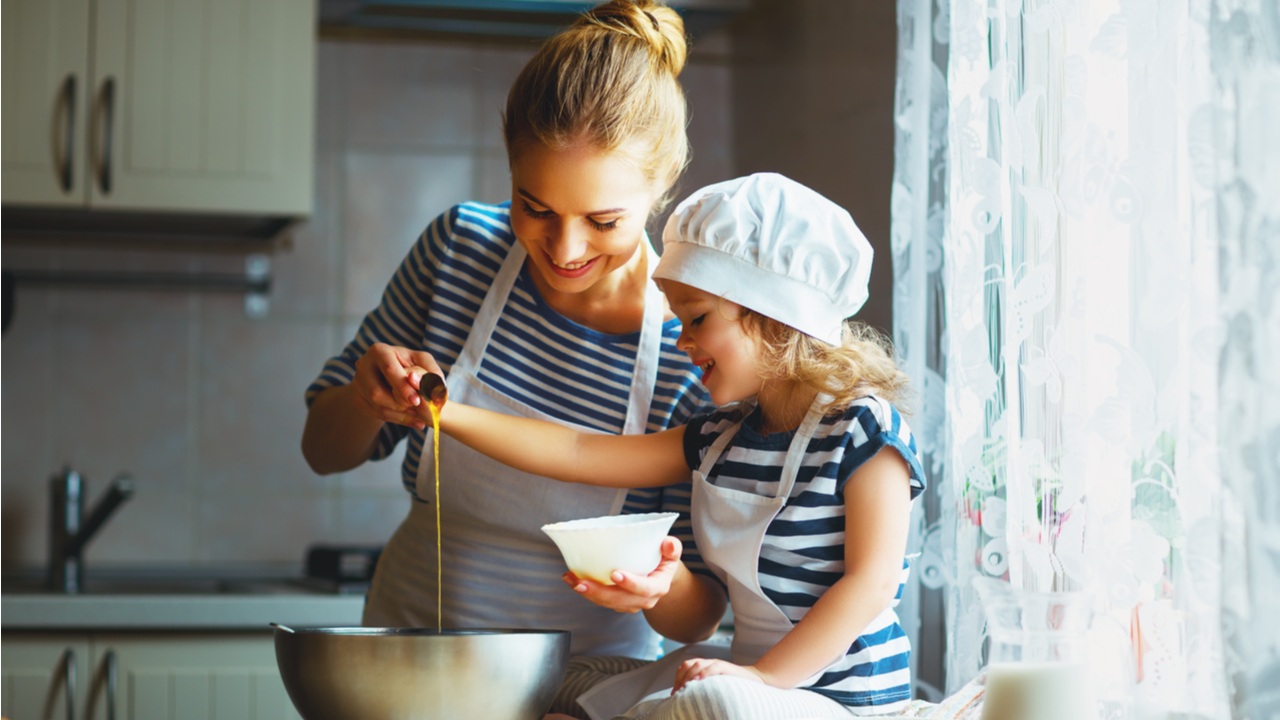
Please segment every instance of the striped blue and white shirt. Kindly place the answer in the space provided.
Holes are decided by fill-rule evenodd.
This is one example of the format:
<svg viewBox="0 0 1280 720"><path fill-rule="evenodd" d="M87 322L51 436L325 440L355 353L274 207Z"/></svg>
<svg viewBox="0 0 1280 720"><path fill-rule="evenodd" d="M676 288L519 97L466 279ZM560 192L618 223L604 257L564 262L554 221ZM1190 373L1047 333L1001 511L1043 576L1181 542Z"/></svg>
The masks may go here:
<svg viewBox="0 0 1280 720"><path fill-rule="evenodd" d="M331 358L305 393L308 405L321 390L352 382L356 361L376 342L429 351L446 374L456 361L490 285L515 242L509 223L509 205L467 203L450 208L427 227L392 277L377 308L366 315L355 337L338 356ZM618 434L624 425L640 332L612 336L581 326L548 307L533 283L526 268L521 270L495 328L478 372L480 379L514 399L558 419ZM682 329L678 319L663 323L658 373L646 430L653 433L684 422L691 414L711 408L707 393L697 381L697 370L675 344ZM689 521L690 487L688 483L664 488L634 489L628 493L623 513L680 512L672 533L685 544L683 560L693 569L707 572L696 550ZM409 445L400 473L403 484L415 498L416 476L426 433L390 422L382 428L371 460L384 459L407 437Z"/></svg>
<svg viewBox="0 0 1280 720"><path fill-rule="evenodd" d="M781 511L769 525L760 552L758 571L762 591L795 623L800 621L823 593L842 578L845 568L845 509L842 488L853 473L885 446L895 448L909 464L912 499L921 493L926 485L914 438L900 414L890 403L874 395L861 398L842 413L825 417L808 444L793 487ZM895 613L909 569L905 557L897 598L853 642L843 660L827 669L809 688L850 707L882 706L910 699L909 642ZM719 436L741 418L743 424L708 475L710 484L774 498L794 431L762 435L758 432L760 409L751 409L744 419L742 407L728 407L690 419L684 438L686 459L691 469L700 467L706 452Z"/></svg>

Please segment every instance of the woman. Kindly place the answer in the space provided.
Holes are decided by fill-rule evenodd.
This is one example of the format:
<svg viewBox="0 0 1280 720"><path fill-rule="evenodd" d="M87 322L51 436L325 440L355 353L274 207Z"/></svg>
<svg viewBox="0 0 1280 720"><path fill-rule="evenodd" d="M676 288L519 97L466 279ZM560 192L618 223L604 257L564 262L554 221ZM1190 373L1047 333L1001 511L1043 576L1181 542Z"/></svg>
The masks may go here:
<svg viewBox="0 0 1280 720"><path fill-rule="evenodd" d="M598 432L641 434L680 424L706 401L694 368L675 346L681 328L650 277L657 259L643 231L688 161L684 98L677 79L688 51L680 18L674 11L650 0L617 0L597 7L545 44L519 75L509 94L503 123L514 191L509 207L465 203L436 218L415 244L354 338L310 386L302 452L313 469L322 474L344 471L390 454L399 441L409 439L401 477L415 502L381 554L363 621L376 626L436 626L438 595L444 627L564 628L573 631L573 655L606 659L573 661L555 710L582 715L572 698L598 680L636 665L626 658L654 658L658 639L650 628L681 642L701 641L715 629L654 608L672 588L704 595L723 612L723 595L694 551L688 520L689 487L634 491L572 486L522 475L442 436L440 496L442 568L437 568L435 486L426 433L414 409L422 402L406 369L416 366L444 370L451 398L509 414L540 418ZM675 510L682 513L657 571L607 587L563 573L563 559L539 528L545 523L613 513ZM575 601L578 593L597 605Z"/></svg>

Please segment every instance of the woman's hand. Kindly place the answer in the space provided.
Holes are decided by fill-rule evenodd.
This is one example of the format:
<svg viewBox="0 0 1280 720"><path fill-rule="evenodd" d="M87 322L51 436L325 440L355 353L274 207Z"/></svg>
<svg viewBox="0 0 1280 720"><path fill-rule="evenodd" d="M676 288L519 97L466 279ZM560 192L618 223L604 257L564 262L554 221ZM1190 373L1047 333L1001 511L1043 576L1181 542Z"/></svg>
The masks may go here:
<svg viewBox="0 0 1280 720"><path fill-rule="evenodd" d="M670 590L672 581L680 565L682 545L679 539L668 535L663 541L661 547L662 558L656 569L646 576L640 576L615 569L611 579L617 584L609 586L584 578L580 578L571 572L564 573L563 580L580 594L596 604L620 612L632 613L652 609Z"/></svg>
<svg viewBox="0 0 1280 720"><path fill-rule="evenodd" d="M425 402L418 393L418 374L410 373L408 369L418 367L439 374L443 374L431 353L376 342L356 363L356 374L351 384L357 410L370 418L412 427L421 430L427 427L416 410Z"/></svg>
<svg viewBox="0 0 1280 720"><path fill-rule="evenodd" d="M718 675L728 675L742 678L765 684L769 684L763 674L752 666L740 666L726 661L715 659L695 658L683 662L677 670L672 695L688 683Z"/></svg>

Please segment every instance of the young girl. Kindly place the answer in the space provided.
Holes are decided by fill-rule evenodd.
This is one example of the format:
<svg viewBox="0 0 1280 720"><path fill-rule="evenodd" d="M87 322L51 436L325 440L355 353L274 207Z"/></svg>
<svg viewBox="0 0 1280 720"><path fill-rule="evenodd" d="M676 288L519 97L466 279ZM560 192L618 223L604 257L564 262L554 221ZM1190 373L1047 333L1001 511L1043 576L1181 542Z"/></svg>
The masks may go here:
<svg viewBox="0 0 1280 720"><path fill-rule="evenodd" d="M907 567L904 559L911 503L925 485L913 437L893 403L907 383L881 342L845 322L866 298L872 250L846 211L807 188L776 174L758 174L703 188L680 205L665 227L665 249L654 275L683 328L677 344L701 370L701 380L720 409L660 433L622 436L581 433L562 426L445 403L440 430L464 444L524 471L569 482L610 487L655 487L693 480L693 526L698 548L725 588L675 580L651 611L686 617L689 624L713 628L724 599L707 593L726 592L735 617L730 656L695 645L579 700L597 720L629 708L628 719L729 718L740 720L888 715L909 699L908 643L894 611ZM664 543L664 562L679 562L679 545L670 537ZM635 579L618 571L612 579L624 586ZM569 577L580 593L589 589L588 581Z"/></svg>

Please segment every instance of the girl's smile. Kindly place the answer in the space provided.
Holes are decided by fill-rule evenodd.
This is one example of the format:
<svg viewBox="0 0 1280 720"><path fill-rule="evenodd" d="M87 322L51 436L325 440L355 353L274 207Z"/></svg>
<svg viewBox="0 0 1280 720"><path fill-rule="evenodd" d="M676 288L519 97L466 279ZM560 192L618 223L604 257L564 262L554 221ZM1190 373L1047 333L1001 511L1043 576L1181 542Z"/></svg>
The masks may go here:
<svg viewBox="0 0 1280 720"><path fill-rule="evenodd" d="M683 327L677 345L701 371L701 383L709 392L714 403L720 406L754 397L761 411L759 432L767 433L796 429L817 394L816 390L797 381L773 376L766 365L764 347L761 339L747 331L741 319L742 306L680 282L664 279L658 282Z"/></svg>
<svg viewBox="0 0 1280 720"><path fill-rule="evenodd" d="M763 376L759 368L759 341L745 333L739 320L740 306L679 282L663 279L661 286L673 310L682 323L683 328L677 344L701 370L701 382L711 394L714 403L723 405L757 395L763 386Z"/></svg>

